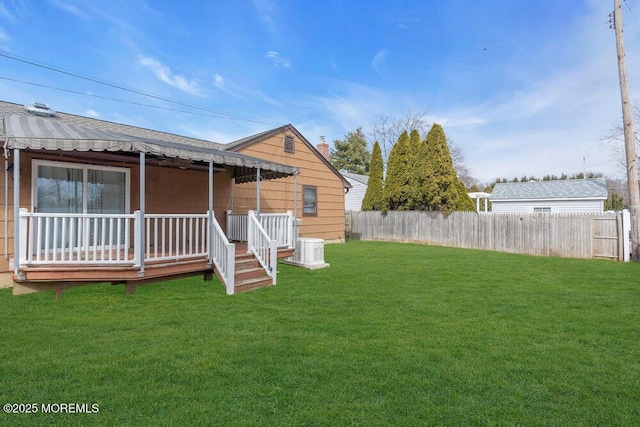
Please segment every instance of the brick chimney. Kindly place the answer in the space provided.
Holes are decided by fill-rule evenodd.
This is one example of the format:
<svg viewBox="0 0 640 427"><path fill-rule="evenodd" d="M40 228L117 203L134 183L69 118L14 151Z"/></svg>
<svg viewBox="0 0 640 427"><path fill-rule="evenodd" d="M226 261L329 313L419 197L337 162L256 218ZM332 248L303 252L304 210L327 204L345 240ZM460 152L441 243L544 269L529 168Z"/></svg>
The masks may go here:
<svg viewBox="0 0 640 427"><path fill-rule="evenodd" d="M329 153L329 146L325 141L325 136L320 136L320 143L317 144L317 149L328 161L330 156Z"/></svg>

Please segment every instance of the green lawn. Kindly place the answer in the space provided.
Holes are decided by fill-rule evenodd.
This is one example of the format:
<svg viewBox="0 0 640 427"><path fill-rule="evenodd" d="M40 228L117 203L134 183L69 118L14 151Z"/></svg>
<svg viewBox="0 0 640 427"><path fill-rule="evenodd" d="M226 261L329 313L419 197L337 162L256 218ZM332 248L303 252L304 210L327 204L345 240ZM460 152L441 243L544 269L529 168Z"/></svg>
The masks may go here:
<svg viewBox="0 0 640 427"><path fill-rule="evenodd" d="M640 425L640 265L594 260L547 258L418 245L353 241L343 245L326 245L325 259L332 267L314 271L280 265L277 286L227 297L221 284L197 278L139 287L135 295L125 296L123 286L97 285L67 290L62 298L55 299L52 292L13 297L10 290L0 291L0 403L98 403L98 414L0 414L0 425L406 425Z"/></svg>

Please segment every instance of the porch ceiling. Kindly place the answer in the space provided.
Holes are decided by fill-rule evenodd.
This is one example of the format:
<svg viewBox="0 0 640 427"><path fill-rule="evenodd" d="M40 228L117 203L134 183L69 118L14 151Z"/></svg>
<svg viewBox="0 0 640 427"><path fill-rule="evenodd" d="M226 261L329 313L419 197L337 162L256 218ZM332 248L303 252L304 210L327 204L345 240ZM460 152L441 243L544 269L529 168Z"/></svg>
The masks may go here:
<svg viewBox="0 0 640 427"><path fill-rule="evenodd" d="M72 125L41 117L11 114L7 113L3 116L5 149L21 149L44 150L118 152L144 153L171 158L179 158L199 162L213 162L220 165L233 166L237 182L248 182L257 180L255 170L261 168L261 179L271 179L293 175L299 172L297 168L237 153L212 148L183 144L164 140L147 138L103 130Z"/></svg>

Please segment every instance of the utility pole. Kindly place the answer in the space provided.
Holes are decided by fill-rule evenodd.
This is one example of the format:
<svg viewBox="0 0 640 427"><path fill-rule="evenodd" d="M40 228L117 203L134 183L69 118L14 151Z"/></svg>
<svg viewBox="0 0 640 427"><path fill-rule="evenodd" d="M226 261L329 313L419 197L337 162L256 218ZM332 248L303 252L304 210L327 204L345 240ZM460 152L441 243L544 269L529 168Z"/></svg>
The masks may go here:
<svg viewBox="0 0 640 427"><path fill-rule="evenodd" d="M627 174L629 193L630 212L631 220L631 244L632 260L636 262L640 262L640 189L639 185L637 159L635 148L632 119L627 83L624 46L623 41L623 32L621 0L614 0L614 26L616 37L617 54L621 96L622 102L623 123L625 142L625 147L627 166Z"/></svg>

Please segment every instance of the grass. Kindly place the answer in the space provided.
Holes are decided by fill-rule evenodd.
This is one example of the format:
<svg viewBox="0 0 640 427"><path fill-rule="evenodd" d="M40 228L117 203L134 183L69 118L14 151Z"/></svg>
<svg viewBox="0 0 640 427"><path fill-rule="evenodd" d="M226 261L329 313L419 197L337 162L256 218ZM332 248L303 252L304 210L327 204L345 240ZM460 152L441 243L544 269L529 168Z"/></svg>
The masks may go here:
<svg viewBox="0 0 640 427"><path fill-rule="evenodd" d="M0 425L573 425L640 425L640 265L605 261L548 258L419 245L352 241L345 245L326 245L325 258L331 268L313 271L280 265L277 286L228 297L219 282L204 282L199 278L139 287L135 295L126 296L122 286L98 285L67 290L62 298L55 299L52 292L13 297L10 290L0 291L0 403L98 403L98 414L0 414Z"/></svg>

